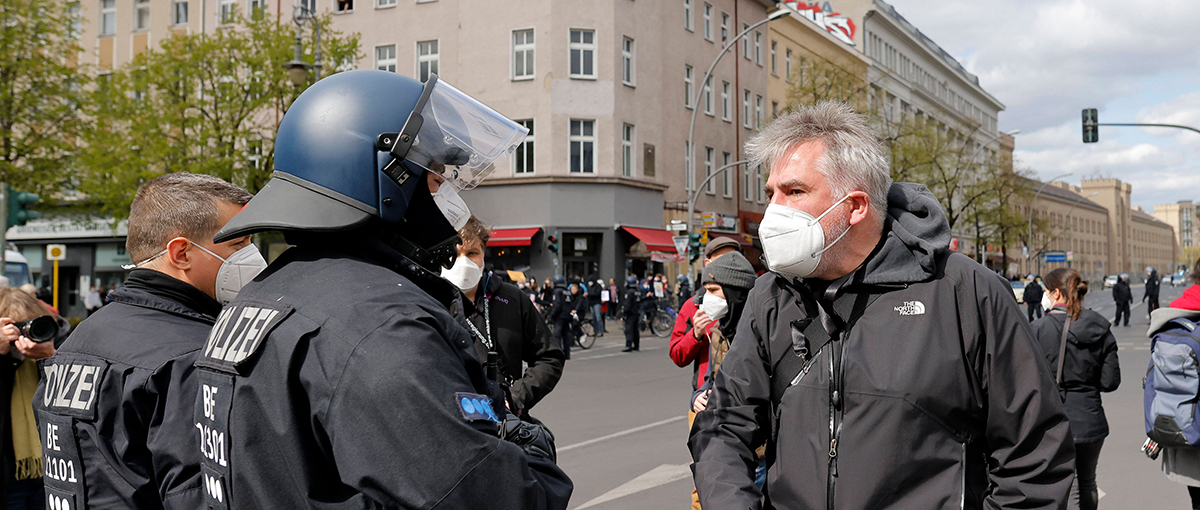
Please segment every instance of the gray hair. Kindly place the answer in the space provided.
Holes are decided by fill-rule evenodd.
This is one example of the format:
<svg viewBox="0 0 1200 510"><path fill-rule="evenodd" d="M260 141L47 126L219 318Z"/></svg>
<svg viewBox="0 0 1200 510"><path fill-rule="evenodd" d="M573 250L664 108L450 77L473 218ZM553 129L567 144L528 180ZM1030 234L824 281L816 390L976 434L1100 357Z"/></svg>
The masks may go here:
<svg viewBox="0 0 1200 510"><path fill-rule="evenodd" d="M188 173L171 173L154 178L139 187L131 204L126 249L132 261L139 264L164 249L169 241L176 237L185 237L195 241L211 241L213 235L222 227L217 206L218 201L241 206L249 202L253 196L244 189L214 176Z"/></svg>
<svg viewBox="0 0 1200 510"><path fill-rule="evenodd" d="M821 140L824 145L823 159L817 167L828 180L832 193L837 199L856 189L865 192L869 197L873 216L881 222L886 213L888 191L892 182L886 149L867 125L866 117L853 111L846 102L822 101L815 104L796 107L767 126L747 142L745 149L751 168L766 165L769 169L782 157L797 146L810 141Z"/></svg>

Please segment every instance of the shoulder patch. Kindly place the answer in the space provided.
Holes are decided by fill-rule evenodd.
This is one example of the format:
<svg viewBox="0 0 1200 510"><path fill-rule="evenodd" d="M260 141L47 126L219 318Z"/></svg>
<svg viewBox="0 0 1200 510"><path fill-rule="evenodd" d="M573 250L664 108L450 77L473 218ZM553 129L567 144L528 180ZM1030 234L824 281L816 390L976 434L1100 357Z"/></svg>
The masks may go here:
<svg viewBox="0 0 1200 510"><path fill-rule="evenodd" d="M463 417L468 421L490 421L494 423L501 423L493 408L491 399L483 395L471 393L457 392L455 396L456 405L462 413Z"/></svg>
<svg viewBox="0 0 1200 510"><path fill-rule="evenodd" d="M264 303L252 301L238 301L222 310L195 365L229 373L236 373L238 366L253 356L271 330L289 315L293 309L289 306L278 303Z"/></svg>
<svg viewBox="0 0 1200 510"><path fill-rule="evenodd" d="M44 388L41 405L48 411L55 414L74 417L85 420L94 420L96 413L96 401L102 380L109 366L106 361L95 359L88 360L52 357L40 363Z"/></svg>

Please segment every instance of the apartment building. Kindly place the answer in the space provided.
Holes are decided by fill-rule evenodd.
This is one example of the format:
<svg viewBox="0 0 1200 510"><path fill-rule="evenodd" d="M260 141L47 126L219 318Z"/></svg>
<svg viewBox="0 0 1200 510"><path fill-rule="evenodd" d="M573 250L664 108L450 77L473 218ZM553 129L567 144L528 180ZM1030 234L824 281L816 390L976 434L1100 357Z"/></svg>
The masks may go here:
<svg viewBox="0 0 1200 510"><path fill-rule="evenodd" d="M1153 216L1158 220L1171 226L1178 244L1176 264L1190 268L1200 254L1200 209L1194 201L1185 200L1172 204L1155 205L1153 209Z"/></svg>

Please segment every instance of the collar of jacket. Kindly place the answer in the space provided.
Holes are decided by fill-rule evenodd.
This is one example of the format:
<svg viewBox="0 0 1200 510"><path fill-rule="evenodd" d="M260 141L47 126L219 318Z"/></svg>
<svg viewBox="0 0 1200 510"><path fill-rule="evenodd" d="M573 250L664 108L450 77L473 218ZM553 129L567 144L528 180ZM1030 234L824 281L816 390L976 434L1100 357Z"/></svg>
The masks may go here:
<svg viewBox="0 0 1200 510"><path fill-rule="evenodd" d="M125 286L115 290L108 295L109 301L161 311L190 318L211 324L215 323L215 315L221 310L221 305L198 289L187 283L153 270L140 268L132 270Z"/></svg>

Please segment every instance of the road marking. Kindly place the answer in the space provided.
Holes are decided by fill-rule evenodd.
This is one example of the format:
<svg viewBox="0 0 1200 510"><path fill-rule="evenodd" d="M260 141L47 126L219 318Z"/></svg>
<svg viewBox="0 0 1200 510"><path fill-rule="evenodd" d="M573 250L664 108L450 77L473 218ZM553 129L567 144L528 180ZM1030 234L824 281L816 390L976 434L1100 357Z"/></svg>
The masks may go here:
<svg viewBox="0 0 1200 510"><path fill-rule="evenodd" d="M663 464L610 491L577 507L576 510L580 510L647 490L670 483L692 477L689 465L675 465Z"/></svg>
<svg viewBox="0 0 1200 510"><path fill-rule="evenodd" d="M686 419L685 415L681 415L633 428L574 444L558 448L556 452L560 453L590 445L611 439L639 432L670 423Z"/></svg>
<svg viewBox="0 0 1200 510"><path fill-rule="evenodd" d="M619 356L629 355L631 353L621 352L615 352L617 353L612 353L593 356L582 356L580 355L568 361L574 361L574 362L598 359ZM663 348L645 348L638 351L639 352L643 352L659 350ZM576 353L581 351L572 351Z"/></svg>

